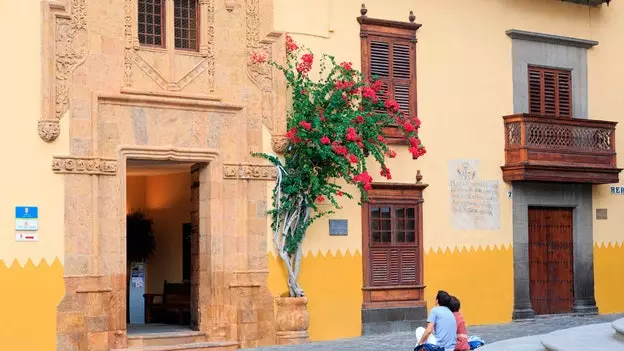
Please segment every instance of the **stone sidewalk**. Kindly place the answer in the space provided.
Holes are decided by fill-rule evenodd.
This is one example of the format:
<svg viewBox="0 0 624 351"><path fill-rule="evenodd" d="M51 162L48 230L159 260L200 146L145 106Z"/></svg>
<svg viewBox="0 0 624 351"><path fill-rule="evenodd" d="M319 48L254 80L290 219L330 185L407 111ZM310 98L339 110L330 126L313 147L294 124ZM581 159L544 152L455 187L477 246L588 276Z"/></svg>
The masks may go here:
<svg viewBox="0 0 624 351"><path fill-rule="evenodd" d="M469 334L479 336L485 340L488 344L499 341L516 338L526 337L549 333L558 330L591 324L611 322L624 317L624 314L612 315L590 316L563 316L538 318L530 321L514 322L507 324L468 327ZM413 333L392 333L326 342L320 342L303 345L283 347L268 347L252 349L256 351L302 351L315 350L338 351L400 351L413 350L415 345L415 337Z"/></svg>

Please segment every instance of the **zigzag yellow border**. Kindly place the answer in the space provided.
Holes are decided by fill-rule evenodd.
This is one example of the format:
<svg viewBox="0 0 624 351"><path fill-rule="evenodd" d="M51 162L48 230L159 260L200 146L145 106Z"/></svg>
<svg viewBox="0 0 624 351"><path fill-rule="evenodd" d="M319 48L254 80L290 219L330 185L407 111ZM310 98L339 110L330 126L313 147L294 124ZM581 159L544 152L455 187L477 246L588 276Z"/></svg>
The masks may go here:
<svg viewBox="0 0 624 351"><path fill-rule="evenodd" d="M59 258L55 257L52 261L52 263L49 262L49 259L42 257L36 265L30 257L22 264L19 259L15 258L9 266L5 260L0 260L0 269L4 269L25 268L32 267L37 268L43 265L50 267L57 265L63 266L63 264Z"/></svg>

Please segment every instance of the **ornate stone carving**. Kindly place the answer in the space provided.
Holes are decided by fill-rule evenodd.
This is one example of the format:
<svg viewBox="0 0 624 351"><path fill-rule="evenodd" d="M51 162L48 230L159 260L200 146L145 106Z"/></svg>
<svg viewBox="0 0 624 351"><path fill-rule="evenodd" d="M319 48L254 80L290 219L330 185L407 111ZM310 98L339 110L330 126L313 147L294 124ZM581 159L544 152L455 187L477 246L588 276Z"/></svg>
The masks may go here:
<svg viewBox="0 0 624 351"><path fill-rule="evenodd" d="M263 124L272 132L275 130L273 114L273 100L272 96L273 86L273 71L271 66L267 64L255 62L252 57L255 53L264 55L268 60L272 59L272 43L260 41L260 0L246 0L246 25L247 63L247 73L250 79L260 90L262 94L261 107L261 113Z"/></svg>
<svg viewBox="0 0 624 351"><path fill-rule="evenodd" d="M54 39L53 51L55 64L52 72L43 73L54 77L52 85L48 87L53 95L53 112L49 111L52 116L45 113L42 121L38 123L39 136L46 142L50 142L56 139L60 133L60 127L58 122L69 109L71 80L75 69L85 62L87 42L86 0L69 0L69 13L65 13L65 6L50 4L52 20ZM44 41L50 39L46 37Z"/></svg>
<svg viewBox="0 0 624 351"><path fill-rule="evenodd" d="M58 138L60 134L60 125L59 120L40 120L38 123L38 132L41 139L47 142L51 142Z"/></svg>
<svg viewBox="0 0 624 351"><path fill-rule="evenodd" d="M56 95L55 102L55 115L59 120L68 109L69 105L69 92L71 83L70 80L75 69L84 62L85 58L86 44L86 15L85 0L71 0L71 12L69 18L61 16L56 17L56 43L55 47L56 51L56 80L55 91Z"/></svg>
<svg viewBox="0 0 624 351"><path fill-rule="evenodd" d="M134 42L133 27L134 19L133 21L132 5L132 1L126 0L124 6L125 11L124 26L124 36L125 34L124 43L124 87L130 87L132 84L132 71Z"/></svg>
<svg viewBox="0 0 624 351"><path fill-rule="evenodd" d="M201 51L206 59L206 71L208 75L208 85L211 93L214 91L215 72L215 60L216 62L215 49L215 0L203 0L207 3L204 7L207 14L206 33L206 37L205 48Z"/></svg>
<svg viewBox="0 0 624 351"><path fill-rule="evenodd" d="M280 154L284 154L287 149L289 143L289 139L283 136L274 136L271 138L271 142L272 148L276 153Z"/></svg>
<svg viewBox="0 0 624 351"><path fill-rule="evenodd" d="M115 175L117 171L117 159L112 159L93 157L54 157L52 164L52 168L55 173L85 174L104 175Z"/></svg>
<svg viewBox="0 0 624 351"><path fill-rule="evenodd" d="M205 37L200 44L199 52L203 55L203 59L177 82L171 79L167 79L152 65L145 60L138 52L140 46L138 42L138 35L135 30L135 19L134 12L136 9L135 0L125 0L125 4L124 33L125 37L124 52L124 87L128 88L133 86L133 67L136 65L162 89L172 91L179 91L195 79L201 74L205 72L208 76L208 87L210 92L214 92L215 62L215 41L214 37L215 29L215 0L200 0L200 12L202 15L200 28L205 28L203 33Z"/></svg>
<svg viewBox="0 0 624 351"><path fill-rule="evenodd" d="M229 179L261 180L272 180L276 179L277 174L277 170L274 166L270 165L263 165L241 164L227 164L223 166L224 168L224 178Z"/></svg>

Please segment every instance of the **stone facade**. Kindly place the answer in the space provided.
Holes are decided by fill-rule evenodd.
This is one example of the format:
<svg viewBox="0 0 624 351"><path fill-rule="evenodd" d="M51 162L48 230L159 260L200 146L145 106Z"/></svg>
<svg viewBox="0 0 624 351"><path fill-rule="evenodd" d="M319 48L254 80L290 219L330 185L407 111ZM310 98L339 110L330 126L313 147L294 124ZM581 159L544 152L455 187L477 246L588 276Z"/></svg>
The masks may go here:
<svg viewBox="0 0 624 351"><path fill-rule="evenodd" d="M267 288L266 205L267 187L275 172L251 156L250 151L261 151L263 126L275 135L274 145L280 145L284 119L283 83L274 79L275 73L251 63L250 56L260 50L272 57L283 55L280 35L271 32L272 5L270 0L199 0L200 16L199 51L191 52L174 50L171 36L167 38L167 49L144 48L139 45L137 29L137 0L88 1L84 0L43 1L43 114L38 125L39 136L46 142L54 142L61 133L70 133L70 154L51 159L52 170L65 178L65 295L57 310L57 351L104 350L127 347L126 304L125 172L127 160L169 160L196 163L199 169L198 239L193 246L195 276L193 283L197 309L192 312L199 330L207 333L209 341L236 341L243 347L271 344L275 341L273 300ZM69 119L69 130L60 130L61 119ZM165 0L170 9L174 0Z"/></svg>

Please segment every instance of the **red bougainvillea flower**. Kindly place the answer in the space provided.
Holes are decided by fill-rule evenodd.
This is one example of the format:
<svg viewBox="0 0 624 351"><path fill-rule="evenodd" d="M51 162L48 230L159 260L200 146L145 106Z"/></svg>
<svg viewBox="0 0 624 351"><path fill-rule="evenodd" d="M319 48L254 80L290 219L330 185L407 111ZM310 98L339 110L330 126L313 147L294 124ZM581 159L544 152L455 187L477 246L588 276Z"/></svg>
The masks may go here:
<svg viewBox="0 0 624 351"><path fill-rule="evenodd" d="M377 135L377 139L382 143L386 143L386 139L381 135Z"/></svg>
<svg viewBox="0 0 624 351"><path fill-rule="evenodd" d="M358 124L363 122L364 120L363 116L359 115L356 117L356 121Z"/></svg>
<svg viewBox="0 0 624 351"><path fill-rule="evenodd" d="M293 139L296 135L296 130L297 129L293 128L291 129L287 132L285 136L290 139Z"/></svg>
<svg viewBox="0 0 624 351"><path fill-rule="evenodd" d="M387 110L391 112L396 112L400 109L399 105L395 100L391 99L387 99L384 104Z"/></svg>
<svg viewBox="0 0 624 351"><path fill-rule="evenodd" d="M381 172L380 170L380 175L385 177L389 180L393 179L392 178L390 171L390 169L386 168L382 168Z"/></svg>
<svg viewBox="0 0 624 351"><path fill-rule="evenodd" d="M361 173L360 174L353 177L353 181L356 182L361 183L364 189L369 191L372 187L372 177L367 173L369 172L365 171Z"/></svg>
<svg viewBox="0 0 624 351"><path fill-rule="evenodd" d="M409 138L410 146L417 147L420 143L420 142L417 138L413 137L411 137Z"/></svg>
<svg viewBox="0 0 624 351"><path fill-rule="evenodd" d="M358 161L358 160L357 156L353 155L354 154L350 154L347 156L350 162L353 163L357 163Z"/></svg>
<svg viewBox="0 0 624 351"><path fill-rule="evenodd" d="M337 81L335 84L335 89L340 90L352 90L355 83L354 81Z"/></svg>
<svg viewBox="0 0 624 351"><path fill-rule="evenodd" d="M375 81L371 86L371 89L373 89L373 91L378 92L382 89L384 83L378 80L379 81Z"/></svg>
<svg viewBox="0 0 624 351"><path fill-rule="evenodd" d="M320 195L316 198L316 202L317 202L321 203L325 201L325 197L321 195Z"/></svg>
<svg viewBox="0 0 624 351"><path fill-rule="evenodd" d="M266 55L254 52L252 55L251 60L254 63L262 63L266 62L267 58Z"/></svg>
<svg viewBox="0 0 624 351"><path fill-rule="evenodd" d="M320 140L321 143L325 145L327 145L331 143L331 141L329 137L325 136L323 136Z"/></svg>
<svg viewBox="0 0 624 351"><path fill-rule="evenodd" d="M409 122L405 122L403 125L404 128L406 132L411 133L409 132L414 132L416 129L416 127L412 124Z"/></svg>
<svg viewBox="0 0 624 351"><path fill-rule="evenodd" d="M343 68L348 71L351 71L352 69L352 63L350 62L343 62L339 65Z"/></svg>
<svg viewBox="0 0 624 351"><path fill-rule="evenodd" d="M396 151L394 150L388 150L387 153L386 153L389 158L395 158L396 156Z"/></svg>
<svg viewBox="0 0 624 351"><path fill-rule="evenodd" d="M343 192L342 191L338 191L337 194L339 196L343 196Z"/></svg>
<svg viewBox="0 0 624 351"><path fill-rule="evenodd" d="M311 123L310 123L306 121L300 121L299 123L299 127L300 126L305 129L309 131L311 128Z"/></svg>
<svg viewBox="0 0 624 351"><path fill-rule="evenodd" d="M346 147L335 142L332 145L332 149L336 154L341 155L345 155L349 152L348 151Z"/></svg>
<svg viewBox="0 0 624 351"><path fill-rule="evenodd" d="M368 87L364 87L363 89L362 87L362 97L370 99L373 103L377 103L379 99L376 93L372 88Z"/></svg>
<svg viewBox="0 0 624 351"><path fill-rule="evenodd" d="M298 46L290 35L287 34L286 37L286 49L289 53L294 51L298 49L299 48Z"/></svg>
<svg viewBox="0 0 624 351"><path fill-rule="evenodd" d="M353 127L349 127L348 129L347 127L346 139L349 141L357 141L357 135L355 130Z"/></svg>
<svg viewBox="0 0 624 351"><path fill-rule="evenodd" d="M306 74L311 70L313 62L313 54L309 53L307 53L302 56L301 61L297 67L297 71L305 75Z"/></svg>

